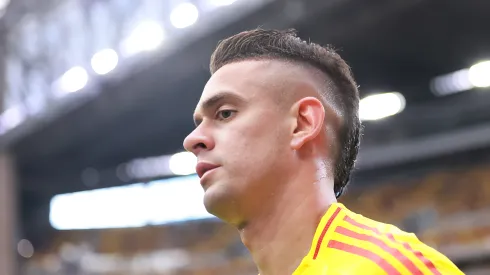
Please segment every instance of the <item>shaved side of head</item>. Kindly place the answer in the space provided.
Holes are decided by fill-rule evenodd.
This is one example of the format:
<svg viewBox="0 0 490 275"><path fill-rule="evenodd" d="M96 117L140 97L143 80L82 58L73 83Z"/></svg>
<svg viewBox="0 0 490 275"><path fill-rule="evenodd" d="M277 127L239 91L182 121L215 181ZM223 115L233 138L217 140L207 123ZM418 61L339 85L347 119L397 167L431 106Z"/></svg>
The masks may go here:
<svg viewBox="0 0 490 275"><path fill-rule="evenodd" d="M345 62L333 49L304 41L297 37L295 31L291 30L283 31L257 29L237 34L220 42L211 57L210 68L212 74L227 64L247 60L267 60L279 67L280 74L285 76L279 82L276 77L275 89L279 91L277 101L282 104L293 102L307 94L320 98L325 108L326 115L325 123L328 134L334 136L335 144L325 144L329 147L336 146L336 153L331 155L326 163L333 163L334 169L334 191L339 198L350 179L350 175L357 157L362 129L359 117L359 92L349 67Z"/></svg>

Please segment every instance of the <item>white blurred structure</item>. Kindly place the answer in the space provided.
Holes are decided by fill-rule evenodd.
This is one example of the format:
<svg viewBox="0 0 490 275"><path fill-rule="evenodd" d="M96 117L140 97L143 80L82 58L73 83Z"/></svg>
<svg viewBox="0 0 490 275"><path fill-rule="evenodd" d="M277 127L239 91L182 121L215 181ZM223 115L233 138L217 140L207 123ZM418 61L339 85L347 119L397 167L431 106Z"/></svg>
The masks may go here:
<svg viewBox="0 0 490 275"><path fill-rule="evenodd" d="M490 60L488 61L484 61L476 64L469 68L468 77L471 84L475 87L483 88L488 87L490 87Z"/></svg>
<svg viewBox="0 0 490 275"><path fill-rule="evenodd" d="M4 14L7 7L10 3L10 0L0 0L0 18Z"/></svg>
<svg viewBox="0 0 490 275"><path fill-rule="evenodd" d="M57 195L51 200L50 211L50 222L53 227L59 230L78 229L110 228L140 227L150 224L154 225L189 220L213 218L206 210L202 202L204 193L197 176L188 176L156 181L145 184L135 184L124 186Z"/></svg>
<svg viewBox="0 0 490 275"><path fill-rule="evenodd" d="M196 23L199 17L199 11L195 5L191 3L182 3L174 8L170 15L170 20L172 24L174 27L179 29L188 27Z"/></svg>
<svg viewBox="0 0 490 275"><path fill-rule="evenodd" d="M26 114L24 110L21 106L15 105L17 106L12 106L5 110L0 116L0 134L16 127L22 123L26 118Z"/></svg>
<svg viewBox="0 0 490 275"><path fill-rule="evenodd" d="M232 4L238 0L209 0L210 4L216 6L227 6Z"/></svg>
<svg viewBox="0 0 490 275"><path fill-rule="evenodd" d="M92 69L98 74L100 75L104 75L110 72L115 69L118 63L118 55L116 51L112 49L105 49L98 52L92 57L91 62Z"/></svg>
<svg viewBox="0 0 490 275"><path fill-rule="evenodd" d="M361 120L377 120L397 114L404 110L406 101L403 95L397 92L392 92L390 93L384 93L367 96L360 101L359 112L359 116Z"/></svg>
<svg viewBox="0 0 490 275"><path fill-rule="evenodd" d="M196 156L192 153L188 152L180 152L182 153L178 153L171 156L169 162L169 167L171 172L176 175L188 175L196 173L196 172L195 168L197 164L197 160Z"/></svg>
<svg viewBox="0 0 490 275"><path fill-rule="evenodd" d="M20 256L24 257L25 258L29 258L33 256L34 252L34 248L32 244L29 240L23 239L19 241L17 245L17 250Z"/></svg>
<svg viewBox="0 0 490 275"><path fill-rule="evenodd" d="M62 105L57 105L60 98L85 88L90 80L90 88L97 88L97 79L91 80L92 72L104 76L118 67L124 67L116 72L121 75L131 72L132 62L126 62L125 58L133 57L139 53L158 50L169 35L173 36L172 43L178 45L178 33L183 29L195 24L202 17L212 17L212 13L220 7L229 6L237 0L218 0L176 1L173 9L169 9L165 1L121 1L117 0L97 1L69 0L46 5L46 10L40 11L26 7L25 14L19 22L9 26L9 36L7 40L6 75L7 88L5 106L0 106L4 110L17 106L26 106L26 117L20 124L34 117L45 115L46 106L50 106L50 112L54 112ZM10 1L0 0L0 18ZM12 128L0 125L0 136ZM227 12L239 14L244 12L228 8ZM167 30L164 22L170 22ZM79 100L86 95L80 94ZM257 0L255 5L262 1Z"/></svg>
<svg viewBox="0 0 490 275"><path fill-rule="evenodd" d="M59 80L57 84L58 84L59 92L64 93L70 93L78 91L84 88L88 82L88 72L82 67L78 66L72 68L63 74Z"/></svg>
<svg viewBox="0 0 490 275"><path fill-rule="evenodd" d="M443 96L466 91L475 88L483 88L490 87L490 61L483 61L474 65L469 68L464 69L434 78L431 82L430 87L433 93L439 96Z"/></svg>
<svg viewBox="0 0 490 275"><path fill-rule="evenodd" d="M160 46L163 41L165 37L165 33L163 29L159 23L154 21L144 21L137 25L127 39L123 41L121 46L121 50L124 56L130 56L141 52L155 50Z"/></svg>
<svg viewBox="0 0 490 275"><path fill-rule="evenodd" d="M195 168L197 163L197 159L191 152L181 152L173 155L166 155L136 159L133 160L125 164L121 164L126 175L131 179L144 179L164 176L183 175L190 175L196 173Z"/></svg>

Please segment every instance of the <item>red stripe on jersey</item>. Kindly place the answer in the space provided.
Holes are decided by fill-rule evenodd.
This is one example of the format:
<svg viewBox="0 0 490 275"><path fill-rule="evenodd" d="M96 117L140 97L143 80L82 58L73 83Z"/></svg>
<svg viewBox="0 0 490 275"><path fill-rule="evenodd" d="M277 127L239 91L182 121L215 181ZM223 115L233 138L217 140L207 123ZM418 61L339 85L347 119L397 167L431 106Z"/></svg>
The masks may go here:
<svg viewBox="0 0 490 275"><path fill-rule="evenodd" d="M383 240L376 237L370 235L362 234L352 231L344 227L337 227L335 232L358 240L365 241L369 242L374 244L395 257L398 260L413 274L419 275L423 275L423 274L412 261L408 258L399 250L391 247L386 244Z"/></svg>
<svg viewBox="0 0 490 275"><path fill-rule="evenodd" d="M368 250L358 247L337 241L333 240L328 242L328 247L363 257L375 263L381 268L389 275L402 275L395 267L393 267L390 263L380 256Z"/></svg>
<svg viewBox="0 0 490 275"><path fill-rule="evenodd" d="M414 250L409 244L405 242L403 245L405 248L406 249L411 252L424 263L424 264L433 274L438 275L442 275L437 269L433 263L432 261L425 257L421 251ZM392 234L389 234L393 239L396 243Z"/></svg>
<svg viewBox="0 0 490 275"><path fill-rule="evenodd" d="M316 246L315 252L313 257L314 261L317 257L322 243L322 242L325 235L331 225L340 212L341 208L337 207L337 208L333 214L330 218L327 223L323 229Z"/></svg>
<svg viewBox="0 0 490 275"><path fill-rule="evenodd" d="M405 242L398 241L394 238L393 234L383 234L376 228L368 226L369 225L362 224L351 218L347 216L343 218L345 219L344 220L349 223L360 228L371 231L377 234L377 235L386 236L393 242L399 244L403 244L404 248L411 252L435 275L441 275L441 274L437 269L434 264L419 251L415 250L411 247L409 243Z"/></svg>

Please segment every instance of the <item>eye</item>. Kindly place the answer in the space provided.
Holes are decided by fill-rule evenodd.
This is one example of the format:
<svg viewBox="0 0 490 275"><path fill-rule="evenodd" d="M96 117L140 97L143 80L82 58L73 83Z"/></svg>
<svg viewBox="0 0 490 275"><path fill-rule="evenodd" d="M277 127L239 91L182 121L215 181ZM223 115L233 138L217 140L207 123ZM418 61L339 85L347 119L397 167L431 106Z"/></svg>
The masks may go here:
<svg viewBox="0 0 490 275"><path fill-rule="evenodd" d="M237 111L231 110L221 110L217 112L217 116L216 114L218 120L226 120L233 116L236 112Z"/></svg>

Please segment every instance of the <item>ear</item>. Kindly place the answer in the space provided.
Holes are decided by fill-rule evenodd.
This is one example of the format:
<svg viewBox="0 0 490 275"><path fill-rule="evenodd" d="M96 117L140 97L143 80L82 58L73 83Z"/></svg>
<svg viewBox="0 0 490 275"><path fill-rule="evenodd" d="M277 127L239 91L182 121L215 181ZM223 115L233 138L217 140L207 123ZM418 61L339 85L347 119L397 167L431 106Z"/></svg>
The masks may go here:
<svg viewBox="0 0 490 275"><path fill-rule="evenodd" d="M298 150L308 142L316 138L320 133L324 125L325 113L324 107L320 100L314 97L305 97L296 102L291 108L292 114L296 119L296 123L291 142L291 149Z"/></svg>

